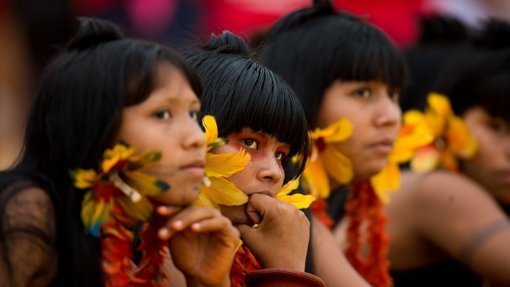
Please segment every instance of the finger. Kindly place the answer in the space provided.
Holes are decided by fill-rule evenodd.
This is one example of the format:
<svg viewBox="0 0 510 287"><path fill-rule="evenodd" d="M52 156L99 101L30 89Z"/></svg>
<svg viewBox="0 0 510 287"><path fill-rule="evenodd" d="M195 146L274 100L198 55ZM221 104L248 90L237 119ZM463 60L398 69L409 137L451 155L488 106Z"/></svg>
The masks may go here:
<svg viewBox="0 0 510 287"><path fill-rule="evenodd" d="M183 207L165 206L163 205L156 207L156 211L159 215L167 217L171 216L183 209Z"/></svg>
<svg viewBox="0 0 510 287"><path fill-rule="evenodd" d="M250 246L252 242L256 242L260 241L261 237L260 233L259 228L255 227L254 228L244 224L242 225L236 225L236 228L239 230L241 239L249 246Z"/></svg>
<svg viewBox="0 0 510 287"><path fill-rule="evenodd" d="M191 206L184 209L180 212L176 214L168 221L166 226L172 230L176 232L181 231L189 227L191 224L216 217L221 217L221 213L218 211L211 208L205 207L201 207Z"/></svg>
<svg viewBox="0 0 510 287"><path fill-rule="evenodd" d="M240 234L238 230L231 224L230 220L224 217L213 217L215 218L208 219L198 222L193 223L190 227L192 231L199 233L215 233L220 234L224 237L234 238L236 242L240 238Z"/></svg>
<svg viewBox="0 0 510 287"><path fill-rule="evenodd" d="M252 220L256 223L260 223L260 219L264 217L269 212L270 212L273 207L278 200L267 195L263 194L252 194L248 202L246 211ZM251 218L252 216L255 218ZM258 218L258 222L256 221Z"/></svg>

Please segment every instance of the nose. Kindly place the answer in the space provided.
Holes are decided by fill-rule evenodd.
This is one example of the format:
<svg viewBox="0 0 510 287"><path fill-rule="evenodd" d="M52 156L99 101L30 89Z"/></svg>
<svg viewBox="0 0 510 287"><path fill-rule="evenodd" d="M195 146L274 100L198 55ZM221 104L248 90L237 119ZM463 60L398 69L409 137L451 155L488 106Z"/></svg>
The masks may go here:
<svg viewBox="0 0 510 287"><path fill-rule="evenodd" d="M267 156L264 160L260 160L258 164L257 179L263 182L268 183L271 185L281 184L284 176L284 172L282 167L279 161L274 158L274 156ZM278 192L272 189L271 192ZM273 197L277 194L272 194Z"/></svg>
<svg viewBox="0 0 510 287"><path fill-rule="evenodd" d="M400 125L401 117L401 110L398 104L392 100L389 96L386 96L381 99L379 104L377 107L376 115L374 119L374 124L378 127L391 127Z"/></svg>
<svg viewBox="0 0 510 287"><path fill-rule="evenodd" d="M189 118L183 126L183 130L185 134L184 139L182 143L183 147L187 149L204 149L205 153L205 139L204 134L202 130L196 121L190 118Z"/></svg>

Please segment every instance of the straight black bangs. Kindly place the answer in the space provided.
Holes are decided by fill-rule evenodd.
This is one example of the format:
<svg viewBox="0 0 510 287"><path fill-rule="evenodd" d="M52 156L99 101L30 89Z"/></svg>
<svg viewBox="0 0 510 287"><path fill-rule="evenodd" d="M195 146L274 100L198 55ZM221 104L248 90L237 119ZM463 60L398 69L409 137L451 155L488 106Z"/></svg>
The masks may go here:
<svg viewBox="0 0 510 287"><path fill-rule="evenodd" d="M436 90L447 95L451 102L452 108L456 114L463 115L469 108L478 107L482 107L491 117L498 117L510 121L510 50L498 52L473 51L470 55L471 62L454 64L446 71L442 75L437 85Z"/></svg>
<svg viewBox="0 0 510 287"><path fill-rule="evenodd" d="M403 57L398 50L384 33L355 16L345 13L341 13L333 15L321 15L320 18L308 19L299 25L293 26L287 30L281 29L270 36L257 52L257 59L284 78L291 85L302 104L311 128L315 128L319 106L325 91L334 81L380 81L388 85L391 89L402 90L407 81L407 71ZM279 26L285 26L283 22Z"/></svg>

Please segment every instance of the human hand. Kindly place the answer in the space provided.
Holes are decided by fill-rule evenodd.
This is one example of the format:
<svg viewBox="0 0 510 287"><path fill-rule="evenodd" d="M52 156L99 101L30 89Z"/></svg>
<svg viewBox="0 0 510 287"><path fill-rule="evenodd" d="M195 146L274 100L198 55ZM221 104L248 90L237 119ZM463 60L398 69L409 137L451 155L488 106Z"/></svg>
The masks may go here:
<svg viewBox="0 0 510 287"><path fill-rule="evenodd" d="M159 230L158 235L160 239L167 240L173 262L178 269L183 272L188 282L188 286L230 286L229 274L239 239L239 232L234 228L229 220L222 216L220 212L211 208L191 206L180 208L159 206L157 212L161 215L169 218L167 224Z"/></svg>
<svg viewBox="0 0 510 287"><path fill-rule="evenodd" d="M310 231L310 224L304 213L291 204L285 203L267 195L261 194L254 194L250 198L247 204L247 213L254 222L260 222L255 228L247 225L240 225L236 226L241 233L242 240L259 261L264 268L279 268L300 271L304 271Z"/></svg>

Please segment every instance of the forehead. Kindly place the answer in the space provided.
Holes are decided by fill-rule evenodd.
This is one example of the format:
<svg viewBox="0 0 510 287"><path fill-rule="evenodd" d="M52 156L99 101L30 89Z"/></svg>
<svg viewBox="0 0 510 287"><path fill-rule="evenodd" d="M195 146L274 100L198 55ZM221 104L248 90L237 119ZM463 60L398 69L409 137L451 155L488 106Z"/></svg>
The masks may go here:
<svg viewBox="0 0 510 287"><path fill-rule="evenodd" d="M164 62L157 65L156 70L156 80L154 89L149 98L149 100L161 100L163 99L173 103L198 103L199 101L192 89L190 84L184 73L169 63Z"/></svg>

